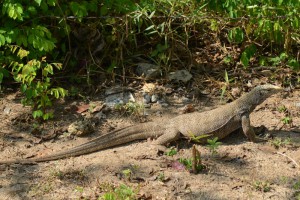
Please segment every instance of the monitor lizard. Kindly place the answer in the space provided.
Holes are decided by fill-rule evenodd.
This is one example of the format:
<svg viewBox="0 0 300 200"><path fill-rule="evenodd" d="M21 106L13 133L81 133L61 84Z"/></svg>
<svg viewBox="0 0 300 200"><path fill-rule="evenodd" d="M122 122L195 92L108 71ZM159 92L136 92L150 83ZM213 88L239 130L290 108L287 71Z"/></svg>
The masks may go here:
<svg viewBox="0 0 300 200"><path fill-rule="evenodd" d="M110 132L78 146L65 151L56 153L52 155L41 157L25 159L20 159L0 161L0 164L9 164L18 163L22 164L49 161L87 154L119 145L127 143L132 141L150 138L156 138L153 144L160 145L164 145L177 139L182 135L189 138L203 135L208 136L198 140L201 143L205 143L207 139L217 137L221 139L225 137L237 129L242 128L243 132L251 142L255 142L256 138L254 131L250 124L250 120L249 116L252 111L268 97L282 90L282 88L274 85L267 84L256 87L236 100L232 102L209 111L183 114L168 120L165 122L150 122L128 127Z"/></svg>

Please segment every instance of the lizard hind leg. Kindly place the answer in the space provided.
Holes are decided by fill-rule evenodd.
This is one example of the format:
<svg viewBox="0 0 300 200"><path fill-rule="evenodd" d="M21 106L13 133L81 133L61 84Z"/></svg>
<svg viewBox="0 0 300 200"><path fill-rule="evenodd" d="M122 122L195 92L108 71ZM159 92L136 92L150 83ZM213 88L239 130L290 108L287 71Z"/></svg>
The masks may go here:
<svg viewBox="0 0 300 200"><path fill-rule="evenodd" d="M163 134L154 141L154 144L157 145L164 145L176 140L180 137L181 134L177 129L171 128L165 130L164 134Z"/></svg>

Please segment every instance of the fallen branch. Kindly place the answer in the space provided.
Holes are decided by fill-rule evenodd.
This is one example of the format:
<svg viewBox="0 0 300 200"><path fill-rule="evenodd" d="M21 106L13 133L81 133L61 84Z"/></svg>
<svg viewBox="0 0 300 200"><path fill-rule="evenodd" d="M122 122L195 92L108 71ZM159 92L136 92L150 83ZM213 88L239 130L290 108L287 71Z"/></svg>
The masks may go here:
<svg viewBox="0 0 300 200"><path fill-rule="evenodd" d="M299 167L299 164L293 159L285 154L279 152L275 152L278 154L286 157L290 160L298 167Z"/></svg>

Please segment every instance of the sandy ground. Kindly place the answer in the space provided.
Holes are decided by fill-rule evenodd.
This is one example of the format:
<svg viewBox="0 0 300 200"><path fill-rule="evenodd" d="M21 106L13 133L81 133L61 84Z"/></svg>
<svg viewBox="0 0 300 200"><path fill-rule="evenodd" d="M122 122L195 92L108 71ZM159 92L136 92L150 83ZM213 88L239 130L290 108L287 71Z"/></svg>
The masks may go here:
<svg viewBox="0 0 300 200"><path fill-rule="evenodd" d="M217 151L217 155L212 155L207 146L196 144L196 148L201 152L202 163L207 169L195 174L186 169L179 169L176 164L180 158L192 158L192 142L184 139L169 145L177 148L177 155L169 156L154 149L151 145L151 140L134 142L121 146L82 156L32 165L22 165L0 166L0 199L98 199L113 188L124 184L133 189L136 195L133 199L209 199L213 200L234 199L300 199L300 188L299 165L300 161L299 102L299 92L295 91L289 94L279 94L268 99L251 114L252 125L256 127L263 125L268 129L261 134L268 137L269 142L253 143L249 142L239 130L223 140ZM120 128L137 122L127 117L121 117L114 112L108 113L107 118L98 124L95 132L84 137L71 137L52 130L60 130L79 119L81 115L66 108L74 102L67 102L57 105L56 119L44 125L43 139L37 134L33 134L34 121L30 117L30 108L21 106L17 93L9 93L2 95L0 109L1 130L0 137L0 156L1 160L45 155L81 144L114 128ZM152 122L180 114L178 109L171 104L168 108L148 109L149 118ZM282 119L288 115L292 120L292 124L283 125ZM280 105L286 107L286 112L279 112ZM209 109L202 106L195 106L196 110ZM5 108L10 108L9 113L4 112ZM158 109L160 113L158 117Z"/></svg>

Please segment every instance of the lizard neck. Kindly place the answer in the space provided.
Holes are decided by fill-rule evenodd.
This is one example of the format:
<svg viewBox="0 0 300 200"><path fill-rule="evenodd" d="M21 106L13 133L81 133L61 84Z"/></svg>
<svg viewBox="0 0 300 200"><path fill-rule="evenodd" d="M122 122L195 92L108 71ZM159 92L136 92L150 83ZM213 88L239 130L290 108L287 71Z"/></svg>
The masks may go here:
<svg viewBox="0 0 300 200"><path fill-rule="evenodd" d="M235 103L235 105L234 107L238 110L246 110L250 112L252 112L256 107L256 106L260 104L260 99L253 94L251 92L244 95L232 103Z"/></svg>

